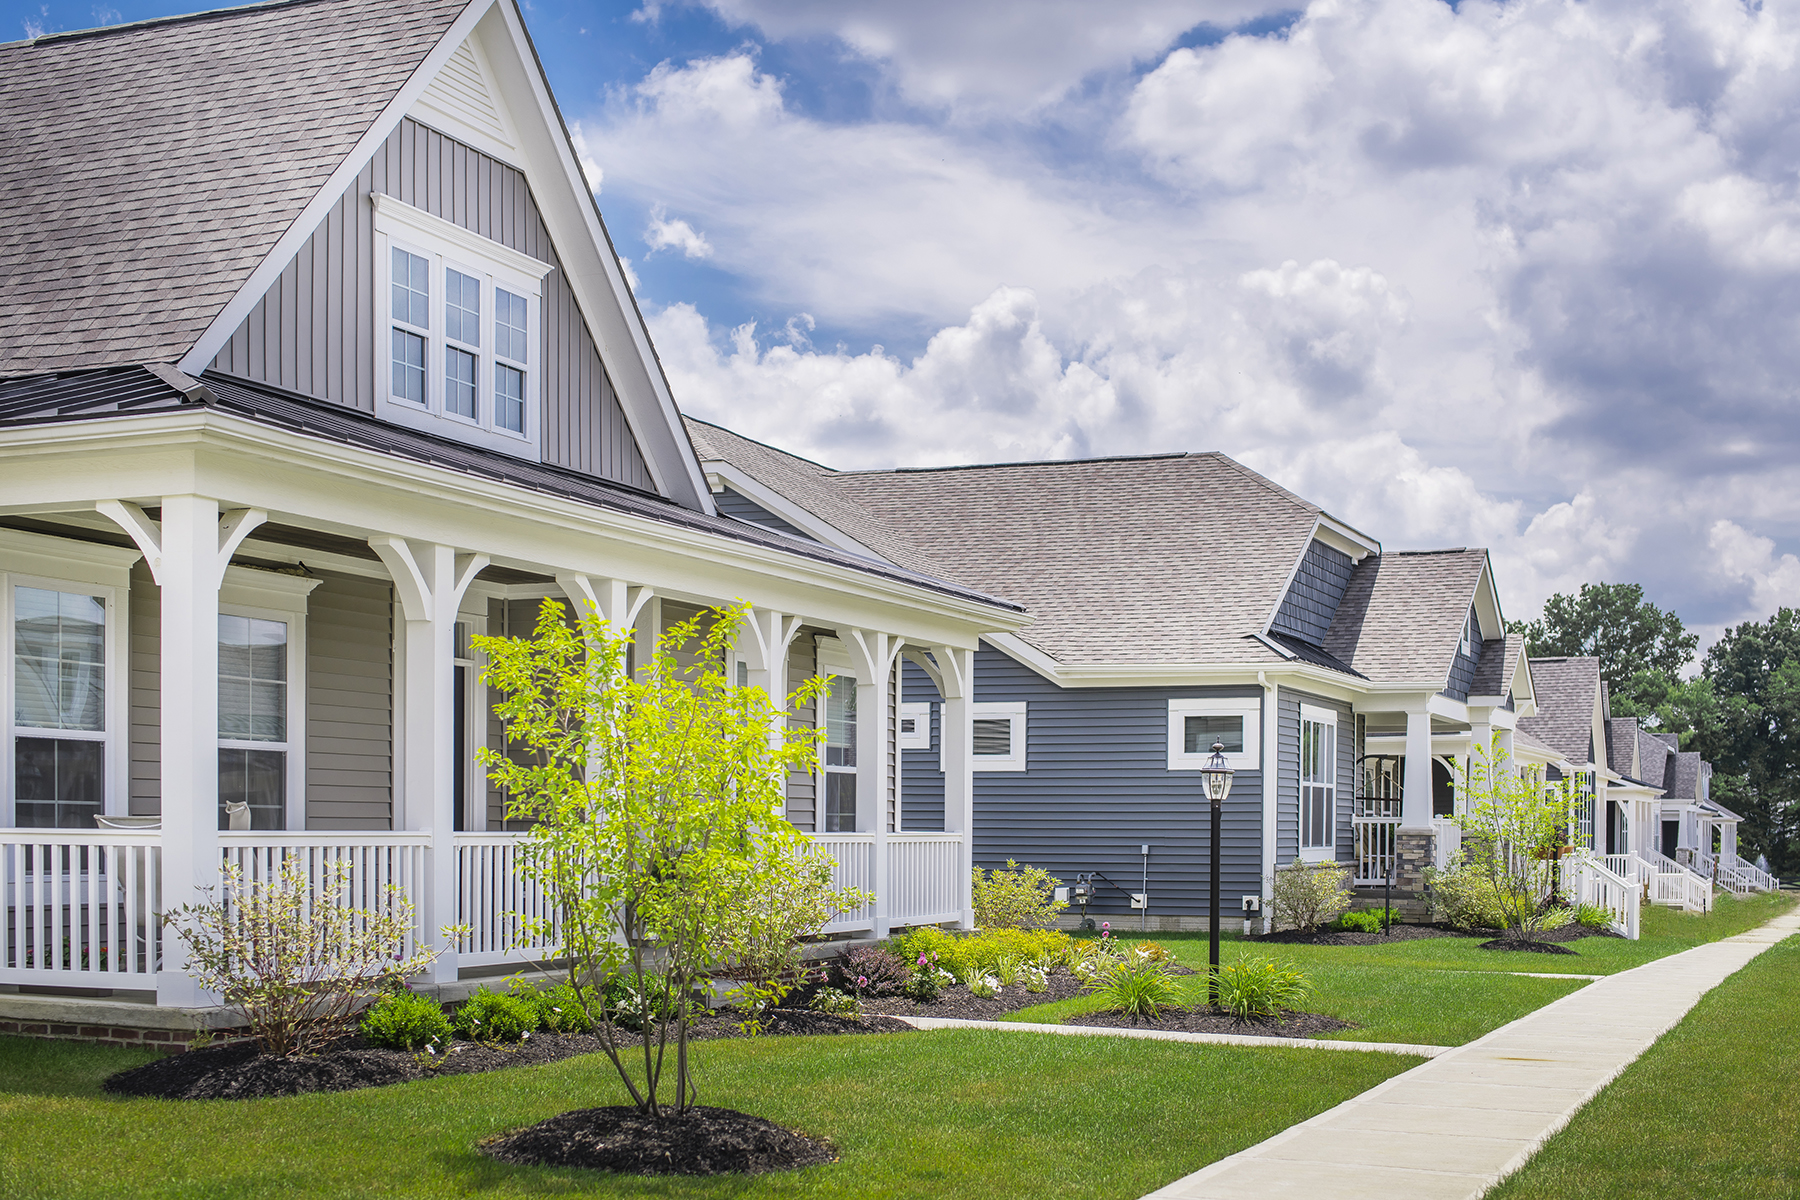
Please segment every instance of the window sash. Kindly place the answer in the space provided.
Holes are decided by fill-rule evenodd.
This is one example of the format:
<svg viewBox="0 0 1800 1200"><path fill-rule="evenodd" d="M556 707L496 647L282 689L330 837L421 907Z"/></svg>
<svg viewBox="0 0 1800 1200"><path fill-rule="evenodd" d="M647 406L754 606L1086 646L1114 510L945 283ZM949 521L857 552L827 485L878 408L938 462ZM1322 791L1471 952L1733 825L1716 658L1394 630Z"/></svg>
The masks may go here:
<svg viewBox="0 0 1800 1200"><path fill-rule="evenodd" d="M1222 714L1186 714L1183 718L1183 736L1184 754L1210 756L1214 743L1223 743L1224 753L1244 753L1244 727L1245 719L1242 715Z"/></svg>
<svg viewBox="0 0 1800 1200"><path fill-rule="evenodd" d="M120 586L0 573L0 613L7 628L0 638L0 698L5 698L7 717L1 727L0 822L20 827L94 829L93 817L108 811L122 764L116 758L124 697L115 674L123 654L121 616L114 608Z"/></svg>
<svg viewBox="0 0 1800 1200"><path fill-rule="evenodd" d="M1303 849L1324 850L1333 848L1335 843L1335 817L1336 723L1302 718L1300 732L1300 822L1301 845Z"/></svg>
<svg viewBox="0 0 1800 1200"><path fill-rule="evenodd" d="M478 420L478 376L476 355L455 346L445 346L445 395L444 404L446 413L473 421Z"/></svg>

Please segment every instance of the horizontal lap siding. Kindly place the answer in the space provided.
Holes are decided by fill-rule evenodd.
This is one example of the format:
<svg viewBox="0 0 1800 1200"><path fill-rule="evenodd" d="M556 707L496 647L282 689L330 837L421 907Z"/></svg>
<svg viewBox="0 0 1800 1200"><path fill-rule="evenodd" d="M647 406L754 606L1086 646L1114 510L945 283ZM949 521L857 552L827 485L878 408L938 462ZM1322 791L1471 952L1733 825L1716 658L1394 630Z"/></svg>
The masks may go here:
<svg viewBox="0 0 1800 1200"><path fill-rule="evenodd" d="M1062 689L1004 655L984 648L976 655L976 701L1027 703L1026 772L975 772L975 860L992 868L1010 858L1041 867L1065 881L1082 872L1100 871L1127 893L1141 889L1143 866L1139 845L1150 844L1150 915L1206 916L1210 875L1210 817L1197 772L1167 769L1167 704L1174 698L1242 696L1258 700L1260 688L1122 688ZM1228 915L1239 911L1238 897L1262 891L1261 772L1238 771L1223 815L1221 904ZM941 824L942 782L934 753L908 751L908 810L925 789L925 774L936 775L937 812ZM1089 912L1122 916L1133 912L1122 892L1102 885ZM934 695L922 673L908 676L908 696L917 701Z"/></svg>
<svg viewBox="0 0 1800 1200"><path fill-rule="evenodd" d="M652 491L654 484L521 171L406 119L378 150L212 362L217 370L372 412L383 350L377 339L372 192L389 195L555 267L545 279L540 345L534 366L541 372L545 461ZM433 288L433 302L441 302L441 289Z"/></svg>
<svg viewBox="0 0 1800 1200"><path fill-rule="evenodd" d="M1279 746L1277 863L1291 863L1299 854L1299 710L1302 703L1337 713L1336 756L1337 760L1334 823L1335 851L1338 861L1347 861L1353 856L1351 816L1356 780L1356 743L1354 717L1348 703L1283 688L1278 689L1278 738Z"/></svg>
<svg viewBox="0 0 1800 1200"><path fill-rule="evenodd" d="M134 815L152 815L160 813L160 591L146 565L141 562L131 568L129 602L129 687L130 691L129 812Z"/></svg>
<svg viewBox="0 0 1800 1200"><path fill-rule="evenodd" d="M786 788L786 814L789 821L803 832L814 832L816 827L817 783L815 773L808 771L796 771L789 775ZM790 694L816 673L817 657L815 635L809 631L803 631L790 646L787 667L787 686ZM793 727L812 728L817 722L816 702L809 701L790 714L789 721ZM908 791L907 795L910 806L912 796Z"/></svg>
<svg viewBox="0 0 1800 1200"><path fill-rule="evenodd" d="M940 767L941 749L941 706L936 688L922 669L912 662L902 660L902 703L931 703L929 722L930 748L902 750L903 829L909 832L943 831L944 825L944 783Z"/></svg>
<svg viewBox="0 0 1800 1200"><path fill-rule="evenodd" d="M393 815L392 733L393 729L393 593L388 583L360 577L326 575L309 597L307 624L306 820L308 829L390 829Z"/></svg>

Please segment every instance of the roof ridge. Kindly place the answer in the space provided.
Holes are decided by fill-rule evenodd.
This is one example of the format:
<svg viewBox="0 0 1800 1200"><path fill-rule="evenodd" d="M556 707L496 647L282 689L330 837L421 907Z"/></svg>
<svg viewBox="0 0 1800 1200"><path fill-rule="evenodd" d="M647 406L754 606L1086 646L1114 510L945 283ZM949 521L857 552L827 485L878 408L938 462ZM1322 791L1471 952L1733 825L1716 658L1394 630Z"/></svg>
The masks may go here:
<svg viewBox="0 0 1800 1200"><path fill-rule="evenodd" d="M684 420L716 430L732 438L761 448L795 461L805 463L833 476L847 473L760 440L750 437L722 425L683 413Z"/></svg>
<svg viewBox="0 0 1800 1200"><path fill-rule="evenodd" d="M256 0L251 3L220 8L66 31L49 32L15 42L0 44L0 48L36 45L94 38L151 27L175 24L192 21L223 18L249 12L313 3L327 2L327 0Z"/></svg>
<svg viewBox="0 0 1800 1200"><path fill-rule="evenodd" d="M951 464L936 466L912 466L844 471L834 471L834 474L863 476L999 469L1033 467L1074 466L1097 463L1146 461L1206 456L1215 452L1165 452L1153 454L1096 456L1084 458L1024 460L988 463Z"/></svg>

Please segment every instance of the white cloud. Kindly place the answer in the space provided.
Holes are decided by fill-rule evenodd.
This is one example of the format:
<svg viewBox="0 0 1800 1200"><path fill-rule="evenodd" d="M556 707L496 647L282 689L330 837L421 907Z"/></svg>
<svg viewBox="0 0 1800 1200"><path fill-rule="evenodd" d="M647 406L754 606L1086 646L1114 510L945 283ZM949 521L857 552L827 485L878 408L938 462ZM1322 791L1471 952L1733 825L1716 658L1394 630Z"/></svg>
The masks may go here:
<svg viewBox="0 0 1800 1200"><path fill-rule="evenodd" d="M586 134L580 121L574 121L570 127L571 139L577 154L578 163L590 192L597 197L601 194L604 177L604 171L588 146Z"/></svg>
<svg viewBox="0 0 1800 1200"><path fill-rule="evenodd" d="M685 220L667 218L665 207L658 205L653 208L644 236L650 253L664 249L678 249L688 259L704 259L712 256L712 248L705 236L697 231Z"/></svg>

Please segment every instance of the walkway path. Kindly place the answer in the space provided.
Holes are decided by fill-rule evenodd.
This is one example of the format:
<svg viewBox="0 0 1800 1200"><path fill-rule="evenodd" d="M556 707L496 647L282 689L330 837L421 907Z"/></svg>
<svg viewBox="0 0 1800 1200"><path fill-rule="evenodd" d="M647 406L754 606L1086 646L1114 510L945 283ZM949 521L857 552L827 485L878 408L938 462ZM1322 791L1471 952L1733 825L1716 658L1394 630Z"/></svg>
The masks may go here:
<svg viewBox="0 0 1800 1200"><path fill-rule="evenodd" d="M1191 1032L1123 1027L1072 1025L947 1018L902 1016L898 1018L920 1029L962 1028L1080 1036L1105 1036L1230 1045L1392 1053L1430 1058L1450 1052L1452 1048L1430 1045L1311 1039L1220 1033Z"/></svg>
<svg viewBox="0 0 1800 1200"><path fill-rule="evenodd" d="M1604 978L1462 1047L1458 1047L1269 1139L1153 1192L1146 1200L1356 1200L1397 1197L1413 1200L1472 1200L1524 1164L1543 1142L1690 1010L1704 994L1767 948L1800 930L1800 908L1751 931Z"/></svg>

